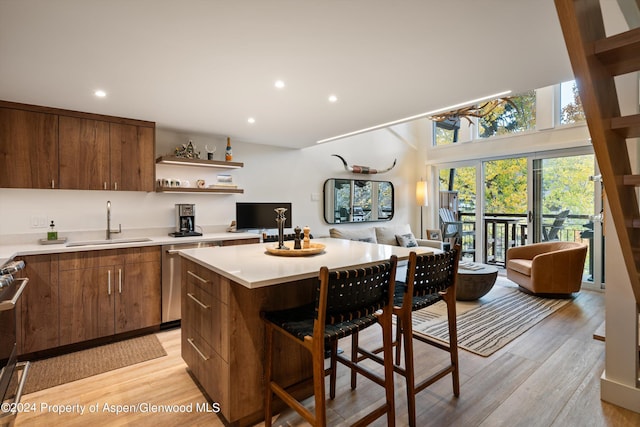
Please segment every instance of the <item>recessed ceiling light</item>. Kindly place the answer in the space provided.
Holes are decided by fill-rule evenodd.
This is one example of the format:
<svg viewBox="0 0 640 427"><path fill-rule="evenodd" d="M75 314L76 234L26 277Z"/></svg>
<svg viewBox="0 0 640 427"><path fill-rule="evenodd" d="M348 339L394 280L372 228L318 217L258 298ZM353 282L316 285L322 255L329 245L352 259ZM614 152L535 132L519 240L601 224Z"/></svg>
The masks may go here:
<svg viewBox="0 0 640 427"><path fill-rule="evenodd" d="M255 118L251 117L250 117L247 119L248 123L253 124L255 123Z"/></svg>
<svg viewBox="0 0 640 427"><path fill-rule="evenodd" d="M94 95L101 98L106 96L106 92L103 90L99 90L101 89L94 91Z"/></svg>
<svg viewBox="0 0 640 427"><path fill-rule="evenodd" d="M279 89L281 89L285 87L285 85L284 81L280 80L276 80L278 81L275 81L274 86Z"/></svg>
<svg viewBox="0 0 640 427"><path fill-rule="evenodd" d="M328 99L329 102L333 103L337 102L338 99L337 96L332 94L332 95L329 96Z"/></svg>

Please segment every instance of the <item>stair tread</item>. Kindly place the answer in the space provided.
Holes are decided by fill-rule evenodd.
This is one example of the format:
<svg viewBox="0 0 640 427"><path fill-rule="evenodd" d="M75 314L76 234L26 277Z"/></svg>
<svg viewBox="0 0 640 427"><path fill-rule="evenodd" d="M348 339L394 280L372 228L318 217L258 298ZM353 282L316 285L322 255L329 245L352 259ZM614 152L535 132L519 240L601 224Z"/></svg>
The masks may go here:
<svg viewBox="0 0 640 427"><path fill-rule="evenodd" d="M623 178L623 183L624 185L633 186L640 186L640 175L635 174L633 175L624 175Z"/></svg>
<svg viewBox="0 0 640 427"><path fill-rule="evenodd" d="M612 75L619 75L640 70L640 28L634 28L634 29L596 41L594 45L594 52L603 64L607 66Z"/></svg>
<svg viewBox="0 0 640 427"><path fill-rule="evenodd" d="M625 138L633 138L640 137L640 114L636 114L624 116L611 118L609 126L611 127L609 128Z"/></svg>

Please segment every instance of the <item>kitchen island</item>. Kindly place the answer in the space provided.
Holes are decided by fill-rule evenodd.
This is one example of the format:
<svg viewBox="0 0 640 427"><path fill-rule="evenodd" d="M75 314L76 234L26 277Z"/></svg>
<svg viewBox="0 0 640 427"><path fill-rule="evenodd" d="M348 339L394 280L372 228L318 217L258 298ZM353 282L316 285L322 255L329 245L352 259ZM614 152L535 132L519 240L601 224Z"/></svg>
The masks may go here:
<svg viewBox="0 0 640 427"><path fill-rule="evenodd" d="M318 273L321 266L326 266L330 269L343 269L368 266L387 260L394 254L401 260L407 260L412 249L422 253L434 250L426 247L408 248L337 239L312 239L326 246L324 253L302 257L283 257L269 254L266 248L277 243L262 243L237 246L190 249L179 252L183 258L182 273L182 355L194 378L210 398L219 405L221 415L230 423L237 425L250 425L263 419L264 386L263 381L263 362L265 358L264 327L259 315L261 310L278 310L298 306L313 301ZM274 343L276 360L283 361L274 365L274 378L281 384L289 386L311 377L311 357L302 347L280 336L275 336ZM300 388L300 396L311 395L312 387Z"/></svg>

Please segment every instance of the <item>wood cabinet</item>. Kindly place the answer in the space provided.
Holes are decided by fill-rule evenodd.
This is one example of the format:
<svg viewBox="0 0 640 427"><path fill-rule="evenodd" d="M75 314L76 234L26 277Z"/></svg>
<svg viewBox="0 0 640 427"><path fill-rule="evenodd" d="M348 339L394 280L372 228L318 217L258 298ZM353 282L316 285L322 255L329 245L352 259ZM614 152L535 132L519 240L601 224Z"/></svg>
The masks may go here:
<svg viewBox="0 0 640 427"><path fill-rule="evenodd" d="M293 307L313 301L317 278L302 280L254 289L249 289L199 264L182 258L182 337L181 348L182 356L194 377L209 398L220 404L221 413L231 425L253 425L263 419L264 384L263 379L265 351L264 324L259 314L262 310L275 310ZM285 358L288 363L274 366L273 376L281 383L289 386L311 377L310 355L306 350L284 337L276 336L274 341L276 357ZM311 386L299 390L301 396L311 395Z"/></svg>
<svg viewBox="0 0 640 427"><path fill-rule="evenodd" d="M155 138L153 128L133 125L110 123L110 157L111 189L126 191L154 191L155 171L155 164L149 160L154 158Z"/></svg>
<svg viewBox="0 0 640 427"><path fill-rule="evenodd" d="M58 116L54 114L44 113L12 108L0 107L0 188L55 188L58 184Z"/></svg>
<svg viewBox="0 0 640 427"><path fill-rule="evenodd" d="M59 295L58 278L58 255L35 255L20 257L25 263L25 268L20 275L30 279L18 303L17 318L17 348L18 354L25 354L56 347L60 345L59 338L59 323L58 300Z"/></svg>
<svg viewBox="0 0 640 427"><path fill-rule="evenodd" d="M118 289L114 291L115 295L115 333L122 333L161 324L161 252L160 247L142 247L122 250L124 265L122 281L118 276Z"/></svg>
<svg viewBox="0 0 640 427"><path fill-rule="evenodd" d="M208 395L220 404L221 408L230 408L231 403L230 399L229 338L228 334L230 329L228 321L228 280L220 280L220 276L215 275L207 269L193 262L183 260L182 271L182 293L181 297L182 309L182 354L183 358ZM212 372L216 372L215 376L211 375Z"/></svg>
<svg viewBox="0 0 640 427"><path fill-rule="evenodd" d="M105 190L110 188L110 180L109 122L72 117L59 116L60 188L67 189Z"/></svg>
<svg viewBox="0 0 640 427"><path fill-rule="evenodd" d="M60 254L59 267L60 299L60 344L64 345L93 339L152 326L160 325L160 247L94 251Z"/></svg>
<svg viewBox="0 0 640 427"><path fill-rule="evenodd" d="M129 119L0 101L0 187L15 188L50 188L98 190L155 191L155 123Z"/></svg>

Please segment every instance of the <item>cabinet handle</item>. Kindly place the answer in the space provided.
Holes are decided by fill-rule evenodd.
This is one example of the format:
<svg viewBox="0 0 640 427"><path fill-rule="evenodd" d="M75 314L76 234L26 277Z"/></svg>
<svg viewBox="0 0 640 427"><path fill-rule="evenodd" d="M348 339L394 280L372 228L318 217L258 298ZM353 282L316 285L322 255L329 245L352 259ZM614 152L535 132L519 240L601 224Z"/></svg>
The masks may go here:
<svg viewBox="0 0 640 427"><path fill-rule="evenodd" d="M108 295L111 295L111 270L108 270Z"/></svg>
<svg viewBox="0 0 640 427"><path fill-rule="evenodd" d="M209 359L209 357L204 355L201 351L195 344L193 339L192 338L188 338L187 340L188 342L200 356L205 361Z"/></svg>
<svg viewBox="0 0 640 427"><path fill-rule="evenodd" d="M188 270L187 273L195 278L199 280L203 283L208 283L208 281L197 275L191 271Z"/></svg>
<svg viewBox="0 0 640 427"><path fill-rule="evenodd" d="M187 293L188 298L189 297L204 309L208 309L211 307L207 305L206 305L196 298L193 294L189 293Z"/></svg>
<svg viewBox="0 0 640 427"><path fill-rule="evenodd" d="M55 189L55 181L53 180L51 180L51 188L54 189Z"/></svg>
<svg viewBox="0 0 640 427"><path fill-rule="evenodd" d="M117 182L114 182L114 190L118 190L118 186Z"/></svg>
<svg viewBox="0 0 640 427"><path fill-rule="evenodd" d="M119 277L119 293L122 294L122 269L118 269Z"/></svg>

